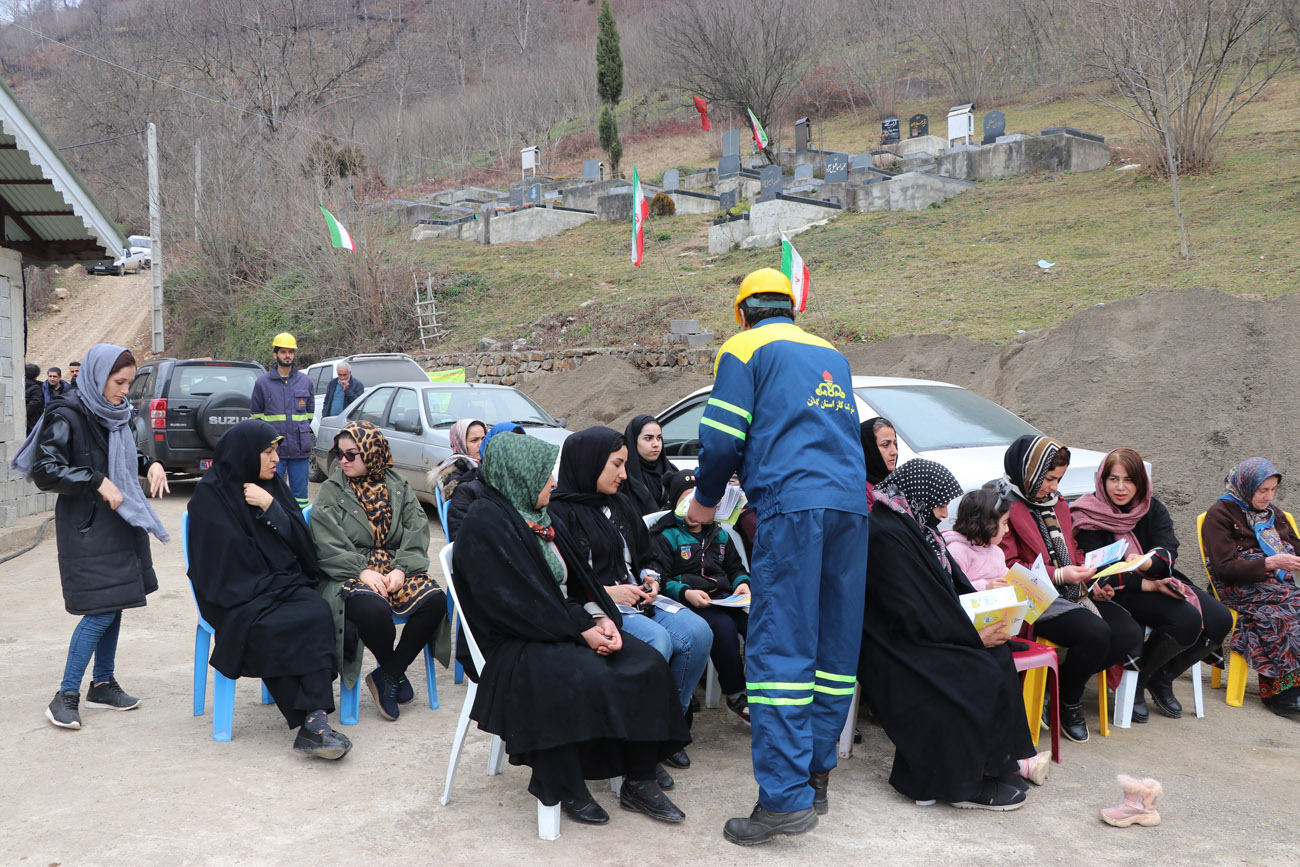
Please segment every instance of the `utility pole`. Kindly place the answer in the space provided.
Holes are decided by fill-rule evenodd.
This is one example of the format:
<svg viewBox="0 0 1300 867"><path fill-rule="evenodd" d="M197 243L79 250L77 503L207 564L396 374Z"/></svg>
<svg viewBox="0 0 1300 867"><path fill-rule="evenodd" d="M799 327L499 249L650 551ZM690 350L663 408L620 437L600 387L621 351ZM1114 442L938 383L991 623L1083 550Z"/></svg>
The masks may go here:
<svg viewBox="0 0 1300 867"><path fill-rule="evenodd" d="M201 141L196 139L194 149L194 239L196 243L200 240L201 201L201 191L202 187L201 176Z"/></svg>
<svg viewBox="0 0 1300 867"><path fill-rule="evenodd" d="M149 121L147 129L150 232L151 236L152 323L152 350L156 355L164 352L163 311L163 261L160 240L161 228L158 155L156 125Z"/></svg>

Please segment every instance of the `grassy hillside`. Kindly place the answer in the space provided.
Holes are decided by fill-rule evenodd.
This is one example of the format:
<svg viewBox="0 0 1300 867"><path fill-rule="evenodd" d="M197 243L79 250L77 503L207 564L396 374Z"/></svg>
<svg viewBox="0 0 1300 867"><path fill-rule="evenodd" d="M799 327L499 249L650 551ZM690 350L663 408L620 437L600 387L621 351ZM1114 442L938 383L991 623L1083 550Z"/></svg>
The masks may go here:
<svg viewBox="0 0 1300 867"><path fill-rule="evenodd" d="M1292 292L1300 271L1300 248L1293 242L1300 206L1300 75L1277 80L1228 127L1216 172L1183 181L1182 193L1194 256L1178 258L1176 226L1168 183L1141 178L1136 171L1115 171L1138 134L1125 119L1084 99L1005 107L1008 133L1064 124L1105 135L1117 154L1107 170L1079 175L1037 174L988 182L937 207L920 212L848 214L799 236L796 242L814 277L807 319L811 328L842 341L875 340L900 334L940 332L999 342L1019 330L1052 326L1084 307L1156 288L1213 288L1243 296L1267 297ZM729 305L739 277L757 267L779 264L779 250L736 251L716 258L707 254L708 217L660 218L649 223L644 266L637 270L628 264L629 227L594 223L541 242L486 247L447 241L396 241L430 270L450 273L454 286L443 300L453 332L447 348L462 348L485 336L506 339L529 336L528 322L555 311L576 317L561 339L570 346L659 341L668 318L695 317L723 336L734 331ZM716 140L725 123L716 119L713 134L693 133L634 147L624 159L650 178L673 166L708 167L716 162ZM844 115L826 122L817 133L824 150L865 151L880 128L875 120ZM945 106L917 103L900 106L899 117L925 110L938 134L943 133ZM1047 275L1036 266L1039 258L1058 263Z"/></svg>

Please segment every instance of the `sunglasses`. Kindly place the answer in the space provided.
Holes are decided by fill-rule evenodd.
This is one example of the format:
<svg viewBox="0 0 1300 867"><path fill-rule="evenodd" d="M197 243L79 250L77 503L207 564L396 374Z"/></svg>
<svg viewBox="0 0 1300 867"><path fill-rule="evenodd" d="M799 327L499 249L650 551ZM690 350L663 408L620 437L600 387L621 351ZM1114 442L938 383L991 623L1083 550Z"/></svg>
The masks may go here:
<svg viewBox="0 0 1300 867"><path fill-rule="evenodd" d="M361 450L352 450L348 451L339 451L339 460L351 462L360 458L361 454Z"/></svg>

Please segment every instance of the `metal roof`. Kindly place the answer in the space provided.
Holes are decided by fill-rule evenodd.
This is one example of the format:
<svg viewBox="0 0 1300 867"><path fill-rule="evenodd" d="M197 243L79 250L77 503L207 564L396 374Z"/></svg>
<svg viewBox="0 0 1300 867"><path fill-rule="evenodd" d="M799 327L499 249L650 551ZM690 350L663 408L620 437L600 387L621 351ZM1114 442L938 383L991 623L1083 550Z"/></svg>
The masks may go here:
<svg viewBox="0 0 1300 867"><path fill-rule="evenodd" d="M27 259L46 262L83 260L115 256L126 244L117 227L5 83L0 80L0 223L3 229L0 245L18 250Z"/></svg>

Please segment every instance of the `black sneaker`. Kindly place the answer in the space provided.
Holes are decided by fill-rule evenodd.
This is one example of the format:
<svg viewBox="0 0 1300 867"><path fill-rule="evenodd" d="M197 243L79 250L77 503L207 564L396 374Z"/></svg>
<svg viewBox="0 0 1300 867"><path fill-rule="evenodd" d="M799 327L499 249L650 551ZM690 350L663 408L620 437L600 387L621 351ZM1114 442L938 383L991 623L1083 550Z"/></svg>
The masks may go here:
<svg viewBox="0 0 1300 867"><path fill-rule="evenodd" d="M327 715L322 709L308 715L303 725L298 731L292 748L296 753L332 760L339 760L350 751L352 744L346 736L329 727Z"/></svg>
<svg viewBox="0 0 1300 867"><path fill-rule="evenodd" d="M735 698L725 698L726 708L741 718L746 724L750 724L750 718L748 706L747 695L744 692L737 694Z"/></svg>
<svg viewBox="0 0 1300 867"><path fill-rule="evenodd" d="M656 764L655 768L656 776L656 781L661 789L665 791L672 790L675 786L675 780L663 766L662 764Z"/></svg>
<svg viewBox="0 0 1300 867"><path fill-rule="evenodd" d="M814 808L782 813L769 811L756 804L749 817L731 818L724 825L724 837L735 844L747 846L763 843L777 835L795 835L804 833L816 827L818 818Z"/></svg>
<svg viewBox="0 0 1300 867"><path fill-rule="evenodd" d="M1078 743L1086 743L1089 739L1089 731L1083 716L1081 703L1067 704L1062 703L1060 709L1060 716L1061 730L1069 739Z"/></svg>
<svg viewBox="0 0 1300 867"><path fill-rule="evenodd" d="M954 807L965 809L980 809L994 811L1010 811L1020 808L1026 800L1026 794L1014 787L993 779L985 779L978 794L970 800L952 803Z"/></svg>
<svg viewBox="0 0 1300 867"><path fill-rule="evenodd" d="M396 700L399 705L408 703L412 701L414 697L414 691L410 682L404 674L398 677L396 681L397 685Z"/></svg>
<svg viewBox="0 0 1300 867"><path fill-rule="evenodd" d="M624 779L619 795L620 806L626 810L641 813L657 820L669 823L679 823L685 820L685 814L667 797L655 780L635 781Z"/></svg>
<svg viewBox="0 0 1300 867"><path fill-rule="evenodd" d="M817 815L824 815L828 813L828 791L829 771L824 773L811 773L809 783L814 792L813 808Z"/></svg>
<svg viewBox="0 0 1300 867"><path fill-rule="evenodd" d="M690 767L691 761L683 748L663 760L665 764L677 769L686 769Z"/></svg>
<svg viewBox="0 0 1300 867"><path fill-rule="evenodd" d="M381 668L377 668L365 677L365 681L376 704L379 714L387 720L392 721L397 719L400 714L400 708L397 701L398 683L390 679Z"/></svg>
<svg viewBox="0 0 1300 867"><path fill-rule="evenodd" d="M561 800L560 805L563 812L572 820L582 824L595 825L606 825L610 820L609 814L588 793L584 799Z"/></svg>
<svg viewBox="0 0 1300 867"><path fill-rule="evenodd" d="M140 700L125 693L115 679L111 679L106 683L96 684L92 683L86 695L86 703L88 707L104 708L124 711L134 709L140 705Z"/></svg>
<svg viewBox="0 0 1300 867"><path fill-rule="evenodd" d="M79 692L65 692L59 691L44 712L46 717L54 726L72 729L80 729L81 721L78 708L80 699Z"/></svg>

